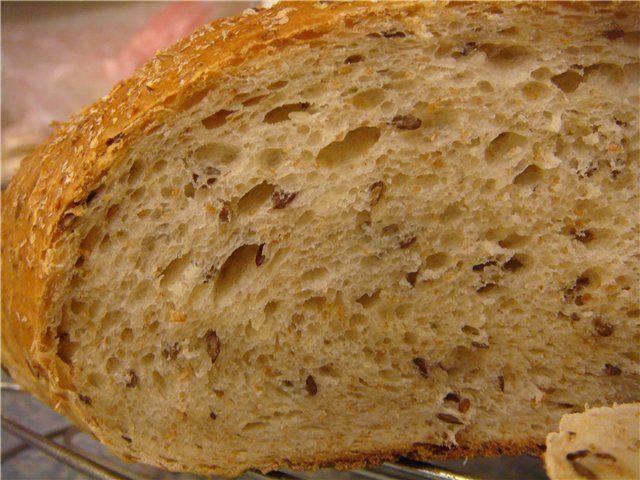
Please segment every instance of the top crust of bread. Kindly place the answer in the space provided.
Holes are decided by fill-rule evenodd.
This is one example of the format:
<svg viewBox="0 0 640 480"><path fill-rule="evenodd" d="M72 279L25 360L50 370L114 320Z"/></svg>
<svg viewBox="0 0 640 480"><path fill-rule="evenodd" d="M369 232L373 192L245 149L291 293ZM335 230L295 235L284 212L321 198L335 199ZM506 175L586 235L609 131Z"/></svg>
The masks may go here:
<svg viewBox="0 0 640 480"><path fill-rule="evenodd" d="M283 2L268 10L250 10L240 17L211 24L156 56L130 79L115 86L111 93L63 124L56 125L53 135L25 160L2 199L2 363L22 386L87 430L100 431L99 422L88 414L67 365L57 356L55 322L51 307L65 285L61 280L76 261L57 247L66 241L73 223L81 220L102 178L127 159L129 147L173 117L176 111L186 110L213 89L225 72L259 56L276 54L294 42L349 24L354 25L373 17L406 18L420 11L421 17L437 18L441 10L457 6L445 3L369 2L316 4ZM302 461L284 459L272 465L263 465L264 469L286 465L296 468L315 468L329 465L344 468L359 467L409 454L418 458L448 458L541 452L541 447L535 439L507 443L463 441L461 436L461 447L452 449L424 444L375 452L349 453L342 457L317 457ZM616 5L623 23L639 17L638 3ZM228 464L199 472L234 475L242 472L236 465ZM547 8L544 4L526 4L527 15L535 15ZM493 7L480 3L469 9L469 14L485 12ZM194 466L167 462L167 467L194 471ZM590 7L569 5L562 8L581 10Z"/></svg>

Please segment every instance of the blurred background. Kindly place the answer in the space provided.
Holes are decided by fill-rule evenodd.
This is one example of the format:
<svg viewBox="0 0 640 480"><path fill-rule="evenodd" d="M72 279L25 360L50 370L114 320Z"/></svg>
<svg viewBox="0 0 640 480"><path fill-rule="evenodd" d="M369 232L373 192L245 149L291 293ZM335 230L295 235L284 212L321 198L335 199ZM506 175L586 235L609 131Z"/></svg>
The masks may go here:
<svg viewBox="0 0 640 480"><path fill-rule="evenodd" d="M108 92L119 81L127 78L158 51L188 35L200 26L217 18L241 14L244 9L261 4L257 1L213 2L140 2L109 1L87 2L49 2L1 1L1 17L2 87L1 92L2 152L2 183L3 189L19 164L21 158L50 135L52 121L63 121Z"/></svg>

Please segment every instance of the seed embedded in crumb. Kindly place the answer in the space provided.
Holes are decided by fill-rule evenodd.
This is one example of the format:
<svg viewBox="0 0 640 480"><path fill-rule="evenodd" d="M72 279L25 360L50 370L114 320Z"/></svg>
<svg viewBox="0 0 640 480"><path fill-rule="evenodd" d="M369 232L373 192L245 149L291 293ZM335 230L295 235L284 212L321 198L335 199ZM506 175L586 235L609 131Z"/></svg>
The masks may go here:
<svg viewBox="0 0 640 480"><path fill-rule="evenodd" d="M406 37L406 34L401 31L392 30L388 31L381 31L380 34L385 38L391 39L394 38L402 38Z"/></svg>
<svg viewBox="0 0 640 480"><path fill-rule="evenodd" d="M125 383L127 388L132 388L137 386L138 384L138 377L134 370L133 369L129 369L126 374L125 377Z"/></svg>
<svg viewBox="0 0 640 480"><path fill-rule="evenodd" d="M81 401L86 404L90 406L92 405L92 400L89 396L81 394L78 395L78 396Z"/></svg>
<svg viewBox="0 0 640 480"><path fill-rule="evenodd" d="M517 270L523 267L524 266L520 260L515 257L511 257L508 261L504 263L503 267L505 270L512 271L512 272Z"/></svg>
<svg viewBox="0 0 640 480"><path fill-rule="evenodd" d="M414 236L404 240L400 243L400 248L403 249L407 249L411 247L415 242L417 238L418 237Z"/></svg>
<svg viewBox="0 0 640 480"><path fill-rule="evenodd" d="M409 284L414 288L417 280L418 271L414 271L416 272L410 272L406 274L406 279Z"/></svg>
<svg viewBox="0 0 640 480"><path fill-rule="evenodd" d="M364 60L364 58L362 55L356 54L354 55L352 55L346 58L344 61L345 64L351 64L358 63Z"/></svg>
<svg viewBox="0 0 640 480"><path fill-rule="evenodd" d="M590 282L589 278L584 276L580 276L576 278L575 286L579 289L588 286Z"/></svg>
<svg viewBox="0 0 640 480"><path fill-rule="evenodd" d="M462 422L456 417L452 415L444 413L438 413L437 418L447 423L459 425L463 425L463 422Z"/></svg>
<svg viewBox="0 0 640 480"><path fill-rule="evenodd" d="M129 437L122 435L121 434L121 438L124 440L128 443L132 443L132 439Z"/></svg>
<svg viewBox="0 0 640 480"><path fill-rule="evenodd" d="M459 412L464 414L465 413L469 410L471 403L470 399L466 398L465 398L463 399L462 399L458 406L458 408Z"/></svg>
<svg viewBox="0 0 640 480"><path fill-rule="evenodd" d="M607 337L613 334L614 330L614 326L608 323L602 322L601 319L597 319L595 323L595 329L598 335L599 335L603 337Z"/></svg>
<svg viewBox="0 0 640 480"><path fill-rule="evenodd" d="M420 375L424 377L424 378L428 378L428 367L427 363L424 358L418 357L417 357L413 359L413 361L414 365L419 369Z"/></svg>
<svg viewBox="0 0 640 480"><path fill-rule="evenodd" d="M590 243L594 238L593 232L592 231L588 229L577 232L574 228L573 230L572 228L571 233L574 239L582 243Z"/></svg>
<svg viewBox="0 0 640 480"><path fill-rule="evenodd" d="M209 416L212 420L216 420L217 419L217 415L212 411Z"/></svg>
<svg viewBox="0 0 640 480"><path fill-rule="evenodd" d="M617 376L621 375L622 372L620 368L614 365L607 363L606 363L603 369L603 373L608 376Z"/></svg>
<svg viewBox="0 0 640 480"><path fill-rule="evenodd" d="M309 395L313 396L317 394L318 388L313 376L309 375L306 379L305 383L306 385L306 389L309 394Z"/></svg>
<svg viewBox="0 0 640 480"><path fill-rule="evenodd" d="M205 334L204 338L206 346L207 354L210 356L212 364L215 363L216 359L217 359L221 349L219 337L217 335L216 331L208 330Z"/></svg>
<svg viewBox="0 0 640 480"><path fill-rule="evenodd" d="M422 123L420 119L415 117L411 115L396 115L391 121L391 125L396 128L402 130L415 130L421 127Z"/></svg>
<svg viewBox="0 0 640 480"><path fill-rule="evenodd" d="M256 253L255 262L256 266L260 266L265 262L266 258L263 252L265 244L263 243L264 244L260 244Z"/></svg>
<svg viewBox="0 0 640 480"><path fill-rule="evenodd" d="M489 345L485 343L482 342L472 341L471 344L473 347L483 349L488 349L489 347Z"/></svg>
<svg viewBox="0 0 640 480"><path fill-rule="evenodd" d="M503 393L504 391L505 383L504 376L501 375L497 377L498 379L498 384L499 388Z"/></svg>
<svg viewBox="0 0 640 480"><path fill-rule="evenodd" d="M219 219L221 223L228 223L231 221L232 217L232 210L230 205L228 202L224 202L219 214Z"/></svg>
<svg viewBox="0 0 640 480"><path fill-rule="evenodd" d="M297 196L297 192L291 192L277 191L272 194L273 209L282 209L289 205Z"/></svg>
<svg viewBox="0 0 640 480"><path fill-rule="evenodd" d="M586 456L590 453L588 449L581 449L583 450L578 450L574 452L571 452L566 455L566 459L570 461L572 461L578 458L581 458Z"/></svg>
<svg viewBox="0 0 640 480"><path fill-rule="evenodd" d="M580 320L580 316L576 313L572 313L570 317L571 320L574 321L578 321Z"/></svg>
<svg viewBox="0 0 640 480"><path fill-rule="evenodd" d="M378 203L381 198L384 191L384 184L381 180L371 185L369 189L370 193L370 206L373 207Z"/></svg>
<svg viewBox="0 0 640 480"><path fill-rule="evenodd" d="M176 342L174 342L174 343L163 348L161 352L162 356L167 360L175 360L180 352L181 348L180 344Z"/></svg>
<svg viewBox="0 0 640 480"><path fill-rule="evenodd" d="M602 453L598 452L598 453L593 454L597 457L615 462L617 461L617 458L614 456L610 454L606 453Z"/></svg>
<svg viewBox="0 0 640 480"><path fill-rule="evenodd" d="M445 401L453 401L457 403L461 402L460 401L460 397L456 394L452 392L449 392L444 398Z"/></svg>
<svg viewBox="0 0 640 480"><path fill-rule="evenodd" d="M485 267L498 265L497 264L496 260L491 260L484 263L478 264L472 266L472 270L475 272L483 271Z"/></svg>
<svg viewBox="0 0 640 480"><path fill-rule="evenodd" d="M475 291L478 293L484 293L488 292L497 286L496 285L495 283L489 283L482 286Z"/></svg>
<svg viewBox="0 0 640 480"><path fill-rule="evenodd" d="M570 462L570 464L576 473L578 473L582 477L588 480L599 480L599 477L591 470L577 461L573 461L575 462Z"/></svg>

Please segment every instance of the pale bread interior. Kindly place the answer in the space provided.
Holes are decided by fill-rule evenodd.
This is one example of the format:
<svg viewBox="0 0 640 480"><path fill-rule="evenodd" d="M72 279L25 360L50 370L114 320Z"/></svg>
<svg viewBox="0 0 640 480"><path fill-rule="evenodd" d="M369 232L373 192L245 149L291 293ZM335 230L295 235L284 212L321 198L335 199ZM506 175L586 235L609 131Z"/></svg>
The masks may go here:
<svg viewBox="0 0 640 480"><path fill-rule="evenodd" d="M224 72L223 77L165 124L153 126L108 173L64 250L72 269L57 298L59 355L70 366L76 387L100 436L129 458L177 468L219 471L411 447L414 442L437 444L542 441L563 414L590 404L637 399L640 389L638 342L638 101L639 63L637 35L606 34L597 14L564 10L519 21L508 12L464 16L471 4L403 20L372 18L270 50Z"/></svg>
<svg viewBox="0 0 640 480"><path fill-rule="evenodd" d="M546 468L551 480L581 480L587 478L634 480L640 478L640 403L634 403L589 409L581 413L569 414L562 417L558 431L548 435L545 456Z"/></svg>

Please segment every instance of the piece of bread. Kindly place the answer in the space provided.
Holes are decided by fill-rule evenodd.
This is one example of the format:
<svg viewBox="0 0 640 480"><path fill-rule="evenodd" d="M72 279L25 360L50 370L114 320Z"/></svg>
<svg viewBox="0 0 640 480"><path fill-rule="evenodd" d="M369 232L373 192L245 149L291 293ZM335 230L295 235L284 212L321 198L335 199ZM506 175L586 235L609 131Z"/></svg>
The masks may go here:
<svg viewBox="0 0 640 480"><path fill-rule="evenodd" d="M382 3L286 4L209 25L156 57L137 74L64 125L24 163L2 200L2 360L17 382L89 430L121 457L178 470L234 475L248 468L360 466L406 454L424 458L537 452L562 415L588 403L594 406L640 400L638 226L639 3Z"/></svg>
<svg viewBox="0 0 640 480"><path fill-rule="evenodd" d="M559 432L548 434L546 442L547 449L544 456L547 471L552 480L588 480L623 479L636 480L640 478L640 403L635 403L588 409L582 413L564 415L560 421Z"/></svg>

